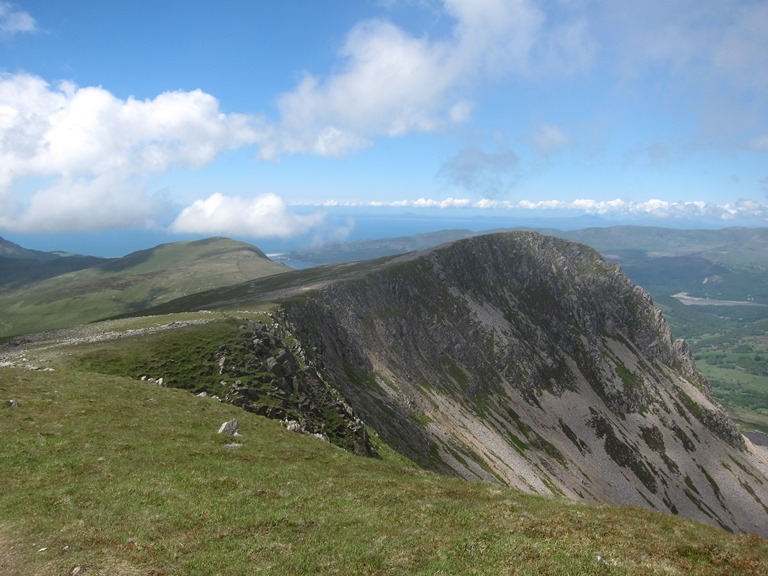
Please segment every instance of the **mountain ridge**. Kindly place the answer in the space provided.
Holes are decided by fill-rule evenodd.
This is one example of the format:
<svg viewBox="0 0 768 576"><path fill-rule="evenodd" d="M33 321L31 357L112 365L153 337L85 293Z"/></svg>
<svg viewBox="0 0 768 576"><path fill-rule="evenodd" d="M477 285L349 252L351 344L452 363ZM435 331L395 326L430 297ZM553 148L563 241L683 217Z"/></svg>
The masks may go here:
<svg viewBox="0 0 768 576"><path fill-rule="evenodd" d="M728 529L768 533L768 458L736 429L696 367L686 343L672 340L671 329L646 291L630 283L619 267L588 246L532 232L510 232L475 236L436 247L380 259L292 271L189 295L133 315L270 307L324 375L321 380L340 392L345 402L390 445L422 467L445 474L506 484L529 492L664 510ZM242 390L237 393L250 400L270 393L271 380L257 379L261 392ZM264 373L266 358L249 368L241 362L235 374Z"/></svg>
<svg viewBox="0 0 768 576"><path fill-rule="evenodd" d="M719 404L715 403L684 342L673 343L670 330L646 292L630 283L616 267L587 247L530 233L516 233L473 237L401 259L367 277L329 284L285 304L289 319L318 352L352 407L392 445L428 469L510 484L523 490L663 509L733 529L768 531L768 489L766 457L743 438ZM751 486L731 465L733 459L762 480Z"/></svg>
<svg viewBox="0 0 768 576"><path fill-rule="evenodd" d="M712 399L708 384L697 369L685 342L672 340L670 328L645 291L628 281L616 263L606 261L591 247L530 232L482 235L403 255L297 271L183 298L152 310L157 313L197 309L239 309L272 303L284 312L288 327L317 358L351 407L390 445L428 470L508 484L530 492L652 508L679 514L728 529L768 533L768 461L766 454L741 435L721 406Z"/></svg>
<svg viewBox="0 0 768 576"><path fill-rule="evenodd" d="M46 275L38 280L18 286L12 284L13 278L8 278L9 285L0 294L0 336L51 329L92 321L132 310L137 310L176 298L183 295L290 270L287 266L271 261L258 247L220 237L166 244L132 253L122 258L85 260L82 267L64 270L62 274ZM57 272L55 265L61 262L70 262L73 257L59 257L51 261L42 262L42 266ZM17 259L12 261L24 266L29 260Z"/></svg>

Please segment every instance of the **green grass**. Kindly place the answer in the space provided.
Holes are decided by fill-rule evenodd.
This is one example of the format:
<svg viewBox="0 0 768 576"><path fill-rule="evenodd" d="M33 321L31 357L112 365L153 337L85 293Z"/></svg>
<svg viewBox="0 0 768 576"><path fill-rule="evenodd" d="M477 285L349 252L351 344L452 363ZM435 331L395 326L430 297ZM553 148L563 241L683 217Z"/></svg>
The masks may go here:
<svg viewBox="0 0 768 576"><path fill-rule="evenodd" d="M742 430L757 430L768 434L768 318L745 317L722 317L719 331L700 334L691 341L698 367L711 383L714 397L726 407Z"/></svg>
<svg viewBox="0 0 768 576"><path fill-rule="evenodd" d="M123 377L95 373L79 368L75 358L92 348L85 346L44 361L54 372L0 368L0 399L17 399L19 408L0 406L0 432L4 440L0 471L0 571L4 574L66 574L73 566L84 566L87 574L588 574L768 574L768 541L755 536L733 535L699 524L639 509L589 505L531 496L489 484L447 478L420 471L381 446L382 459L359 458L313 438L286 432L279 424L213 400ZM232 440L215 434L219 424L237 417L243 436Z"/></svg>
<svg viewBox="0 0 768 576"><path fill-rule="evenodd" d="M203 324L194 324L171 330L124 339L118 347L110 341L93 344L77 356L77 361L85 370L135 378L144 376L156 379L162 377L167 386L187 389L196 392L203 391L218 394L222 392L219 382L226 377L221 375L216 352L223 347L232 350L242 347L241 320L223 317ZM247 350L238 353L248 354Z"/></svg>
<svg viewBox="0 0 768 576"><path fill-rule="evenodd" d="M726 407L731 415L742 430L757 430L768 434L768 377L750 374L739 368L730 368L710 365L701 361L697 364L712 385L714 397Z"/></svg>
<svg viewBox="0 0 768 576"><path fill-rule="evenodd" d="M712 385L713 395L729 412L742 431L756 430L768 433L768 320L766 308L685 306L669 298L654 298L672 325L674 337L683 337L688 340L699 368Z"/></svg>
<svg viewBox="0 0 768 576"><path fill-rule="evenodd" d="M135 253L120 259L107 261L94 267L49 278L0 293L0 336L23 334L55 329L140 310L181 297L287 271L287 266L270 261L256 247L222 238L213 238L205 240L168 244Z"/></svg>

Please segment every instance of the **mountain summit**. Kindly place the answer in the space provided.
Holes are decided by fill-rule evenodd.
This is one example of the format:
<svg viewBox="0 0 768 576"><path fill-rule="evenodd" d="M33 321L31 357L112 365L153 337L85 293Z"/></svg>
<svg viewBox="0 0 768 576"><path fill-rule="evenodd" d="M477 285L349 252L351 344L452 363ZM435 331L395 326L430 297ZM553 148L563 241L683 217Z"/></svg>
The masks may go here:
<svg viewBox="0 0 768 576"><path fill-rule="evenodd" d="M643 506L682 515L725 528L768 534L768 457L740 434L721 406L712 400L708 383L696 368L685 341L672 341L670 328L645 291L629 282L616 264L605 262L595 250L572 242L525 232L480 236L432 249L376 262L367 273L349 274L341 281L325 281L284 303L286 317L307 348L311 345L350 405L386 442L423 467L440 472L511 485L528 492L561 495L575 499Z"/></svg>
<svg viewBox="0 0 768 576"><path fill-rule="evenodd" d="M639 506L691 518L728 530L768 534L768 453L745 438L711 395L709 384L697 369L686 342L672 339L670 328L647 292L630 282L619 267L584 245L528 231L478 236L399 256L281 273L180 298L133 315L220 310L224 320L214 323L214 314L203 314L195 331L173 332L185 323L164 323L165 337L87 354L90 369L135 378L148 374L197 393L206 392L260 414L306 424L306 429L362 454L375 454L368 431L423 468L449 475L512 486L527 492L602 503ZM154 253L129 263L133 271L158 255Z"/></svg>

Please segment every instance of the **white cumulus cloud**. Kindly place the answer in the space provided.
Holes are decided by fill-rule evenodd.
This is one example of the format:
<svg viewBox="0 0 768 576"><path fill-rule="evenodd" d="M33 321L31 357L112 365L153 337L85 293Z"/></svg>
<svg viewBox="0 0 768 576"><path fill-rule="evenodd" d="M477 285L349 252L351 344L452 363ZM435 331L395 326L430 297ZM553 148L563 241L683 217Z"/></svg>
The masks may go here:
<svg viewBox="0 0 768 576"><path fill-rule="evenodd" d="M700 201L671 201L659 199L651 199L643 201L632 201L619 198L604 200L581 198L571 200L551 199L530 200L526 199L516 200L485 198L477 200L450 197L441 200L423 197L415 200L410 199L387 201L372 200L366 201L326 201L321 205L332 207L336 206L382 208L443 208L521 211L557 211L570 213L593 214L615 218L638 217L649 217L673 221L699 219L729 223L735 221L768 222L768 204L749 199L743 199L722 204Z"/></svg>
<svg viewBox="0 0 768 576"><path fill-rule="evenodd" d="M567 74L585 71L591 64L596 48L584 19L548 24L546 14L531 0L442 0L442 11L455 22L448 37L414 36L387 20L371 20L360 23L350 31L339 53L342 63L338 71L325 77L306 74L296 87L278 98L279 119L270 128L270 133L261 143L261 155L267 159L298 152L337 156L371 145L371 139L377 136L393 136L414 132L435 132L453 124L467 121L470 115L472 87L484 78L499 78L509 74L536 75L554 71Z"/></svg>
<svg viewBox="0 0 768 576"><path fill-rule="evenodd" d="M102 87L80 87L67 83L52 86L40 77L21 73L0 76L0 206L3 210L0 225L13 230L87 230L143 225L157 216L150 215L165 204L142 192L138 184L146 175L164 171L173 166L199 167L210 162L223 151L254 143L260 136L259 121L252 116L222 113L216 98L200 90L163 93L152 99L118 98ZM43 186L27 193L21 191L29 178L44 182Z"/></svg>
<svg viewBox="0 0 768 576"><path fill-rule="evenodd" d="M198 200L184 209L170 226L172 232L214 234L222 233L233 234L256 238L274 237L287 238L309 233L322 225L325 215L319 212L305 215L292 212L281 198L273 193L252 197L228 196L216 193L203 200Z"/></svg>
<svg viewBox="0 0 768 576"><path fill-rule="evenodd" d="M141 186L127 183L114 173L107 173L90 178L79 178L63 177L36 193L21 210L14 207L12 199L0 199L0 228L21 232L53 232L78 230L141 228L159 227L158 217L170 211L170 202L161 194L145 194Z"/></svg>

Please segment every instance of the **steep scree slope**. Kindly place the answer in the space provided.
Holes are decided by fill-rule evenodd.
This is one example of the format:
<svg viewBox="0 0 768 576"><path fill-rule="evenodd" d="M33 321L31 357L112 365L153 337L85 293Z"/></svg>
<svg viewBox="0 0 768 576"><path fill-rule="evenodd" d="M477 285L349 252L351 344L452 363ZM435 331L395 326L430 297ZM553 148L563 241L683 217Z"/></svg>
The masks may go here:
<svg viewBox="0 0 768 576"><path fill-rule="evenodd" d="M426 468L467 478L502 482L531 492L561 494L571 498L643 506L683 515L729 529L768 534L768 457L740 434L720 406L712 400L706 380L698 372L684 342L672 340L668 326L645 291L631 284L615 264L608 263L589 247L529 232L481 236L394 259L365 276L322 286L286 303L285 314L306 345L311 345L352 407L391 445Z"/></svg>

